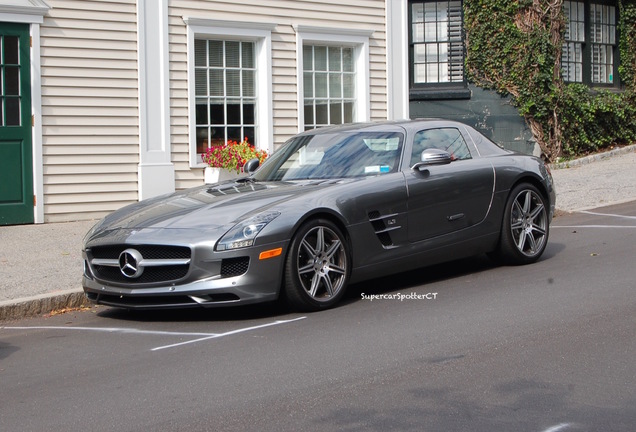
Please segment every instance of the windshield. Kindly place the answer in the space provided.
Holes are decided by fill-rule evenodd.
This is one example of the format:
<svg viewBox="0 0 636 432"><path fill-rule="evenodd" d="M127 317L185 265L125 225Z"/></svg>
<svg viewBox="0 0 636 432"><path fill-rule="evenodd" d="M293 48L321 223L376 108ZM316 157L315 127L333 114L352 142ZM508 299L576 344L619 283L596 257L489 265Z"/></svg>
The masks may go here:
<svg viewBox="0 0 636 432"><path fill-rule="evenodd" d="M340 132L331 134L303 135L292 138L270 157L265 162L254 174L253 178L261 181L285 181L307 179L324 179L379 175L398 171L403 141L403 134L396 132L358 132L346 133Z"/></svg>

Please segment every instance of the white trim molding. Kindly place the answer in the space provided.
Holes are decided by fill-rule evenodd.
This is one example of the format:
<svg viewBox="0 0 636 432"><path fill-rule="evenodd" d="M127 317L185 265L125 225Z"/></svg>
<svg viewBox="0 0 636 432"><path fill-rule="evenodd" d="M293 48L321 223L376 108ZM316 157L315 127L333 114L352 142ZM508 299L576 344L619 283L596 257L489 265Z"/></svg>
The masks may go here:
<svg viewBox="0 0 636 432"><path fill-rule="evenodd" d="M41 65L40 54L40 24L31 24L30 33L32 41L30 65L31 81L31 102L33 119L32 138L33 178L33 192L35 197L34 218L34 223L44 223L44 195L43 191L44 187L43 162L42 113Z"/></svg>
<svg viewBox="0 0 636 432"><path fill-rule="evenodd" d="M408 35L408 4L407 0L395 0L386 2L387 28L387 96L388 120L409 119L409 82Z"/></svg>
<svg viewBox="0 0 636 432"><path fill-rule="evenodd" d="M24 23L35 24L39 24L43 23L43 17L51 8L44 0L9 0L8 4L0 4L0 22L7 22Z"/></svg>
<svg viewBox="0 0 636 432"><path fill-rule="evenodd" d="M194 50L195 38L202 38L225 40L251 41L255 43L256 65L256 137L257 146L271 153L274 149L273 144L272 74L271 53L271 33L277 24L228 21L182 17L187 26L188 97L189 117L189 163L191 168L199 168L205 165L197 158L196 145L196 120L194 115L196 108L195 81L195 55Z"/></svg>
<svg viewBox="0 0 636 432"><path fill-rule="evenodd" d="M308 44L321 44L345 47L352 47L354 51L356 95L356 107L354 117L354 122L368 122L370 118L370 84L369 39L374 30L318 27L303 25L292 25L296 33L297 75L297 105L298 113L304 113L303 45ZM304 116L298 115L298 132L304 131Z"/></svg>
<svg viewBox="0 0 636 432"><path fill-rule="evenodd" d="M137 0L138 30L139 120L139 142L140 156L138 168L138 192L140 200L175 191L175 175L174 166L171 161L169 87L168 12L168 0Z"/></svg>

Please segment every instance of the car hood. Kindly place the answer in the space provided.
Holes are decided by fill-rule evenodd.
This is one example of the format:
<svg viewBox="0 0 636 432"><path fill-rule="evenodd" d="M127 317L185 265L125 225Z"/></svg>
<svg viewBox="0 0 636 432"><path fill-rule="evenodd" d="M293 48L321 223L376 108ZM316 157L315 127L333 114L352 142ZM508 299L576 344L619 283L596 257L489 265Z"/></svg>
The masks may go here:
<svg viewBox="0 0 636 432"><path fill-rule="evenodd" d="M100 231L158 229L216 230L222 227L232 226L239 221L303 194L329 187L342 182L337 180L319 181L276 182L230 182L217 185L206 185L142 201L125 207L105 217L91 232L89 236Z"/></svg>

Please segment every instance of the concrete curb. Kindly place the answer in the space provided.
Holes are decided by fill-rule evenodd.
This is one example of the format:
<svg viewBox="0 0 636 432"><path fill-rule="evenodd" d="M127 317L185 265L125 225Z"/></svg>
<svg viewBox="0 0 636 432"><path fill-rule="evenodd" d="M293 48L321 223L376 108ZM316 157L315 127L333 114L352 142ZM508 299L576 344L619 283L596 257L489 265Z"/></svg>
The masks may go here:
<svg viewBox="0 0 636 432"><path fill-rule="evenodd" d="M580 166L610 158L616 156L623 155L632 152L636 152L636 144L635 144L601 153L595 154L581 158L563 162L553 164L549 164L551 169L565 169Z"/></svg>
<svg viewBox="0 0 636 432"><path fill-rule="evenodd" d="M68 308L74 308L92 305L85 297L83 290L69 290L51 294L43 294L31 297L9 300L0 302L0 321L10 320L14 320L46 314L58 310Z"/></svg>

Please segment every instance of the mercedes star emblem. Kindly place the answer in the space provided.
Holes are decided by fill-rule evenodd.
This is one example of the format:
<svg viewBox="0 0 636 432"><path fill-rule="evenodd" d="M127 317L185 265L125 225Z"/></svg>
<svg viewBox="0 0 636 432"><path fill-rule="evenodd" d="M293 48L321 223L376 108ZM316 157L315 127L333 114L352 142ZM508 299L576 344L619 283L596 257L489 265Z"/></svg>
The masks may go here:
<svg viewBox="0 0 636 432"><path fill-rule="evenodd" d="M137 278L141 276L143 272L144 268L141 264L143 258L140 252L134 249L125 249L119 256L119 264L120 270L123 275L128 278Z"/></svg>

